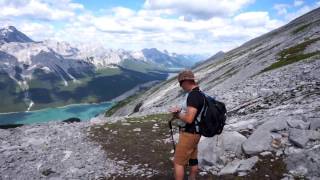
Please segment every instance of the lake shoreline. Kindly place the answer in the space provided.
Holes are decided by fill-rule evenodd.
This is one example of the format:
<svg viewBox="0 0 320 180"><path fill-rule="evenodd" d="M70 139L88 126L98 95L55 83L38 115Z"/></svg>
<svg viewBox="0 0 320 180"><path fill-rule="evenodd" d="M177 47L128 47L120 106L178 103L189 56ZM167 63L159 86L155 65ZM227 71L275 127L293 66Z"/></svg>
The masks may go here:
<svg viewBox="0 0 320 180"><path fill-rule="evenodd" d="M60 108L64 108L72 106L91 105L96 105L106 103L110 103L112 104L117 102L107 101L102 101L104 102L90 103L82 103L70 104L62 106L54 107L49 107L41 109L29 111L22 111L8 112L4 112L6 113L1 112L0 115L6 115L18 113L30 113L42 111L50 109Z"/></svg>
<svg viewBox="0 0 320 180"><path fill-rule="evenodd" d="M77 118L83 121L88 121L92 118L97 116L103 113L110 108L111 108L114 103L107 101L100 103L91 103L73 104L59 107L51 108L47 108L39 110L26 112L22 112L10 113L0 114L0 125L8 125L25 124L23 125L30 124L35 124L44 123L52 121L58 121L58 122L72 118Z"/></svg>

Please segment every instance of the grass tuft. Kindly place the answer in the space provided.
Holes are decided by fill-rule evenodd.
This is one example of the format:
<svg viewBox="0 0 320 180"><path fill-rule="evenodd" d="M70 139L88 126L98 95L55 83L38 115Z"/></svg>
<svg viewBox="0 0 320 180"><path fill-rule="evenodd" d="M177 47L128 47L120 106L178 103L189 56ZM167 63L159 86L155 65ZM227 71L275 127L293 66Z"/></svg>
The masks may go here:
<svg viewBox="0 0 320 180"><path fill-rule="evenodd" d="M118 102L105 112L105 117L109 117L113 115L114 113L122 107L123 107L139 97L140 94L136 94L131 96L130 95L127 99L126 97L125 99Z"/></svg>
<svg viewBox="0 0 320 180"><path fill-rule="evenodd" d="M308 28L311 24L312 23L307 23L309 24L302 25L294 30L292 32L293 35L298 34L296 33L302 32Z"/></svg>
<svg viewBox="0 0 320 180"><path fill-rule="evenodd" d="M320 38L316 38L314 39L310 39L305 41L301 43L283 50L277 54L280 56L279 57L278 61L272 64L266 68L261 71L261 73L271 70L279 68L283 66L291 64L317 55L320 55L320 51L317 51L309 53L303 54L303 52L306 48L307 46L320 40Z"/></svg>

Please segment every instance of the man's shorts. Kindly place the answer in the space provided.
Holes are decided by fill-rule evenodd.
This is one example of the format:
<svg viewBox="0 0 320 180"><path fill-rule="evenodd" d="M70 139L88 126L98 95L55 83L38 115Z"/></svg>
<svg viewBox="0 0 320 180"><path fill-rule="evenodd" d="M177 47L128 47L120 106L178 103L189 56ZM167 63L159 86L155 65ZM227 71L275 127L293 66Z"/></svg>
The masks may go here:
<svg viewBox="0 0 320 180"><path fill-rule="evenodd" d="M184 166L188 164L189 159L197 159L197 146L201 137L200 134L195 134L184 132L180 132L179 136L179 140L177 146L176 144L176 148L174 158L174 163Z"/></svg>

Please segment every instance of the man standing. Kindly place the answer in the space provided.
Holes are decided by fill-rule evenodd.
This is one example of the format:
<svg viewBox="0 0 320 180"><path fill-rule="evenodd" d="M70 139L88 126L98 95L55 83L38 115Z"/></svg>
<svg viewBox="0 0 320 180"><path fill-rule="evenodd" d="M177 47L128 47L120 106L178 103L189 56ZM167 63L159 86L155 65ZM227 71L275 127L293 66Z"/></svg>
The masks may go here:
<svg viewBox="0 0 320 180"><path fill-rule="evenodd" d="M175 180L183 180L184 176L184 170L186 165L190 165L190 171L189 180L195 180L198 170L197 147L201 136L197 124L196 119L201 117L199 116L204 105L204 97L201 93L199 87L195 81L195 77L191 70L185 70L180 72L178 76L178 80L181 88L185 91L188 92L186 100L186 107L184 113L180 107L174 107L169 110L176 118L184 122L184 126L179 127L179 140L175 150L174 161Z"/></svg>

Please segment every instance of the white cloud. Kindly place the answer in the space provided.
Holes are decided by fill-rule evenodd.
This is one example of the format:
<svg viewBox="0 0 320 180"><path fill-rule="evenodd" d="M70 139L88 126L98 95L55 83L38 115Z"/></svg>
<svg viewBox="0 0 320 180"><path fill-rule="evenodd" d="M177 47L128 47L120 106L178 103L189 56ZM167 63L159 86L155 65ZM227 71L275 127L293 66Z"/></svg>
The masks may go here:
<svg viewBox="0 0 320 180"><path fill-rule="evenodd" d="M250 27L261 26L266 24L270 20L268 12L244 12L246 13L242 13L234 17L234 21L238 24L242 26Z"/></svg>
<svg viewBox="0 0 320 180"><path fill-rule="evenodd" d="M24 16L25 18L45 20L65 20L67 19L75 16L75 12L74 11L79 9L83 9L83 5L75 3L72 3L68 0L58 0L53 3L49 3L45 1L37 0L29 0L31 1L19 0L14 1L6 0L2 0L4 1L0 1L0 7L1 9L0 13L0 17L5 18L16 17L20 17Z"/></svg>
<svg viewBox="0 0 320 180"><path fill-rule="evenodd" d="M285 19L289 21L294 19L312 10L313 9L315 8L307 5L306 5L302 7L296 11L291 13L287 13L285 16Z"/></svg>
<svg viewBox="0 0 320 180"><path fill-rule="evenodd" d="M135 15L135 11L132 10L128 8L120 7L116 7L111 10L113 11L115 16L121 18L129 18Z"/></svg>
<svg viewBox="0 0 320 180"><path fill-rule="evenodd" d="M256 37L274 29L284 24L283 22L278 20L272 19L270 18L268 13L266 12L246 12L238 15L233 18L230 22L226 23L223 27L219 28L213 29L211 31L215 40L218 41L224 41L233 42L238 44L245 41Z"/></svg>
<svg viewBox="0 0 320 180"><path fill-rule="evenodd" d="M46 24L40 23L42 24L38 23L23 22L16 28L23 29L23 33L24 33L31 37L41 37L41 39L35 39L33 40L40 41L46 39L48 39L54 36L55 30L53 26L47 23Z"/></svg>
<svg viewBox="0 0 320 180"><path fill-rule="evenodd" d="M288 4L276 4L272 7L276 10L277 10L277 14L280 15L284 15L288 13L288 10L286 9L290 8L290 5Z"/></svg>
<svg viewBox="0 0 320 180"><path fill-rule="evenodd" d="M186 17L190 17L200 19L209 19L212 17L217 17L234 15L237 12L242 8L247 5L254 2L254 0L146 0L144 6L146 9L157 10L169 10L175 13L182 15Z"/></svg>
<svg viewBox="0 0 320 180"><path fill-rule="evenodd" d="M108 48L119 48L135 50L145 48L155 47L161 49L166 49L180 53L214 53L221 50L227 51L249 40L278 27L284 24L284 22L270 17L270 13L261 11L255 12L241 12L241 9L253 1L249 0L218 1L216 0L209 1L201 0L197 1L193 0L188 1L166 0L160 1L156 0L152 1L147 0L142 9L134 10L123 7L116 7L99 11L99 13L89 11L80 4L75 4L68 0L58 0L59 3L54 5L48 0L42 1L38 0L24 1L11 1L4 5L2 5L0 0L0 5L2 9L14 8L15 10L22 9L20 13L12 18L9 18L14 15L6 15L7 21L0 17L0 23L6 22L5 24L17 26L20 30L36 40L53 39L61 41L68 41L72 43L93 44L102 44ZM37 6L32 5L31 1L42 6L40 13L26 11ZM282 6L274 5L280 10L283 8L287 9L290 5ZM34 18L39 19L46 19L51 21L34 21ZM288 11L284 11L284 17L289 15ZM5 12L0 11L0 15ZM58 26L54 23L58 21ZM183 6L180 2L184 2Z"/></svg>
<svg viewBox="0 0 320 180"><path fill-rule="evenodd" d="M276 4L272 7L276 10L277 10L278 15L281 15L286 22L290 21L312 10L313 9L317 8L320 6L320 2L315 2L308 5L303 5L305 4L303 0L294 0L293 4Z"/></svg>
<svg viewBox="0 0 320 180"><path fill-rule="evenodd" d="M131 27L130 26L126 21L127 20L120 20L112 18L112 17L107 16L105 17L98 17L94 18L92 22L95 27L99 30L103 31L107 33L128 33L131 31Z"/></svg>
<svg viewBox="0 0 320 180"><path fill-rule="evenodd" d="M145 13L138 13L125 22L120 18L108 16L104 17L99 17L99 22L102 24L94 24L94 26L101 30L105 28L104 30L115 33L115 37L109 36L108 39L111 43L107 45L117 48L126 46L128 48L133 48L156 47L162 49L169 49L173 51L188 53L195 52L213 52L221 50L229 50L237 45L239 45L245 41L267 32L282 25L284 23L270 18L268 12L248 12L237 15L233 18L213 18L206 20L199 20L186 21L182 18L172 19L174 18L163 18L160 16L150 16L144 17ZM120 32L120 29L125 29L129 32ZM112 32L109 27L115 28Z"/></svg>
<svg viewBox="0 0 320 180"><path fill-rule="evenodd" d="M302 0L295 0L294 3L295 8L296 7L300 6L304 4L304 1Z"/></svg>

